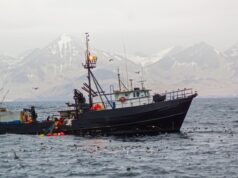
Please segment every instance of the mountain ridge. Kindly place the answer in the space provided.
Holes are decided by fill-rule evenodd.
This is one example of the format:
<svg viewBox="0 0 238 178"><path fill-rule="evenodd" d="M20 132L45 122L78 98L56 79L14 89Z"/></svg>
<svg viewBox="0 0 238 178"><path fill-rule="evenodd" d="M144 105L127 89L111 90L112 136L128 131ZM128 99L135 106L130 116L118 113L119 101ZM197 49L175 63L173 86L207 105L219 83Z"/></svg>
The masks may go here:
<svg viewBox="0 0 238 178"><path fill-rule="evenodd" d="M129 58L125 59L125 55L110 53L100 49L92 48L91 52L98 56L98 62L96 72L98 77L103 84L106 91L111 83L116 87L117 75L117 68L120 68L122 78L126 81L126 66L128 67L129 79L134 79L134 84L142 78L147 80L146 86L158 92L162 92L166 90L172 90L180 88L192 87L199 91L202 96L217 96L234 95L238 89L238 53L238 45L236 44L222 53L210 45L204 42L200 42L186 48L175 46L159 52L148 57L132 56L130 54ZM9 100L20 100L24 99L28 100L32 99L35 100L48 97L52 100L59 98L72 99L72 90L75 88L80 88L80 84L86 81L86 78L82 80L85 76L86 72L83 67L85 49L79 39L70 35L63 34L43 48L31 50L17 59L10 57L0 57L1 67L0 74L7 88L11 90L9 96ZM40 89L36 91L32 89L36 87ZM142 75L142 67L143 69L143 77ZM15 63L11 61L18 61Z"/></svg>

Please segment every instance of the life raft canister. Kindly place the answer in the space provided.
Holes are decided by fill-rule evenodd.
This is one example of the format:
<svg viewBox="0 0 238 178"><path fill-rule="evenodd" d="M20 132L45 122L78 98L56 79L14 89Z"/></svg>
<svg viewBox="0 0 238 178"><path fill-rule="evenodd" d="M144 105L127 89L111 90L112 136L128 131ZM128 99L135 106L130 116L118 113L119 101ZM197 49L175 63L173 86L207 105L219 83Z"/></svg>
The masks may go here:
<svg viewBox="0 0 238 178"><path fill-rule="evenodd" d="M97 103L95 104L91 107L91 109L96 111L97 110L102 110L103 108L103 106L101 104Z"/></svg>
<svg viewBox="0 0 238 178"><path fill-rule="evenodd" d="M123 103L126 101L126 98L124 97L120 97L119 100L122 104Z"/></svg>

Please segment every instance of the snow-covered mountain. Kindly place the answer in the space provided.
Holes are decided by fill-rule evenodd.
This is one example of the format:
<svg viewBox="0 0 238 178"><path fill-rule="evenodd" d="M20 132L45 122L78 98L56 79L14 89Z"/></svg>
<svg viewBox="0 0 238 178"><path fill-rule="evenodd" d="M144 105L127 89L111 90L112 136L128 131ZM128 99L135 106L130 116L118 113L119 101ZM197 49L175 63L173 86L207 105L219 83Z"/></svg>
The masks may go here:
<svg viewBox="0 0 238 178"><path fill-rule="evenodd" d="M230 72L232 75L231 79L237 83L238 83L238 43L234 45L230 48L228 49L224 52L224 55L227 60L230 70Z"/></svg>
<svg viewBox="0 0 238 178"><path fill-rule="evenodd" d="M153 75L150 77L153 83L163 83L165 87L170 88L178 88L191 87L195 88L200 91L204 95L230 95L227 93L225 93L224 88L229 88L226 86L234 86L230 80L233 74L231 72L231 67L226 57L220 52L211 46L203 42L201 42L185 49L175 54L176 55L166 56L155 63L146 67L146 71Z"/></svg>
<svg viewBox="0 0 238 178"><path fill-rule="evenodd" d="M7 73L6 80L10 81L6 87L11 88L11 97L15 99L26 99L30 98L45 99L55 99L55 100L71 98L73 88L80 88L81 84L86 81L86 70L83 69L82 63L84 63L85 49L83 45L81 44L79 39L70 35L63 34L44 48L31 50L28 54L21 58L21 62L14 68L8 69ZM102 50L92 49L92 52L96 54L98 58L98 66L95 70L99 78L104 79L102 84L111 82L112 84L116 82L116 77L117 67L125 69L125 61L123 57L117 54L111 54ZM134 70L138 70L139 66L128 60L127 65L132 66ZM125 74L125 70L122 70L122 74ZM130 74L135 75L133 70ZM37 90L33 89L37 87Z"/></svg>
<svg viewBox="0 0 238 178"><path fill-rule="evenodd" d="M166 90L175 90L179 88L192 87L199 91L200 96L237 96L238 90L238 44L231 47L224 52L220 52L207 43L201 42L187 48L177 47L172 47L149 56L128 55L128 59L126 61L124 55L111 53L105 51L101 49L96 49L92 48L91 50L98 58L97 68L93 71L105 90L109 90L109 85L114 84L117 88L117 69L120 68L121 76L124 81L127 79L126 71L126 67L128 71L128 79L134 79L134 85L139 85L138 80L140 81L143 67L143 76L146 81L146 86L158 92L162 92ZM4 83L4 88L10 88L9 100L24 100L28 99L45 100L68 100L72 98L72 91L75 87L81 89L82 83L86 81L86 72L83 68L82 63L84 63L85 49L83 42L79 38L69 35L63 34L42 49L35 49L26 51L17 59L8 56L0 55L0 68L1 82Z"/></svg>
<svg viewBox="0 0 238 178"><path fill-rule="evenodd" d="M231 47L224 52L224 55L230 59L238 60L238 43L237 43Z"/></svg>
<svg viewBox="0 0 238 178"><path fill-rule="evenodd" d="M153 54L149 56L143 56L137 55L131 56L133 55L129 56L129 58L130 60L137 64L144 66L144 67L157 62L161 59L167 56L170 56L174 55L179 52L182 51L182 47L178 46L175 46L162 50L155 54Z"/></svg>
<svg viewBox="0 0 238 178"><path fill-rule="evenodd" d="M0 77L1 75L0 80L0 87L4 85L4 83L8 82L6 81L6 77L10 70L14 69L18 64L21 61L13 57L5 55L0 55Z"/></svg>

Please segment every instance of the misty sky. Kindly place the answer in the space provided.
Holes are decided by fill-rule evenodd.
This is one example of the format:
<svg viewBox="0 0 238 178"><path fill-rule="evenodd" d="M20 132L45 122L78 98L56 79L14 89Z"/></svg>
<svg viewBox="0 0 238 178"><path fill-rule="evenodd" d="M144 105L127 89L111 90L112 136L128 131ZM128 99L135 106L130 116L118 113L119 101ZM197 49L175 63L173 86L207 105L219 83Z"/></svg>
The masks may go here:
<svg viewBox="0 0 238 178"><path fill-rule="evenodd" d="M176 45L187 46L201 41L205 41L220 50L224 50L235 43L238 43L238 0L0 0L0 54L4 54L17 55L26 50L39 47L43 47L63 33L71 34L84 37L84 32L90 32L93 45L97 48L109 51L122 52L122 47L124 42L128 53L146 54L155 53L164 48Z"/></svg>

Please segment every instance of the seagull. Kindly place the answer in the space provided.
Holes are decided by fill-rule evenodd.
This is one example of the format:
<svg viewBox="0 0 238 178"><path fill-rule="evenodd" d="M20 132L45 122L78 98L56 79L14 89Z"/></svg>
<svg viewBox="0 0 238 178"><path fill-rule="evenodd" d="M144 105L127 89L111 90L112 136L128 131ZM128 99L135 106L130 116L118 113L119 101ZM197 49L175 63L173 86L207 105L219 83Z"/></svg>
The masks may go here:
<svg viewBox="0 0 238 178"><path fill-rule="evenodd" d="M109 62L112 62L113 60L114 59L109 59Z"/></svg>
<svg viewBox="0 0 238 178"><path fill-rule="evenodd" d="M138 74L141 73L139 72L141 71L138 71L134 73Z"/></svg>
<svg viewBox="0 0 238 178"><path fill-rule="evenodd" d="M40 89L38 87L33 87L32 89L36 90Z"/></svg>

